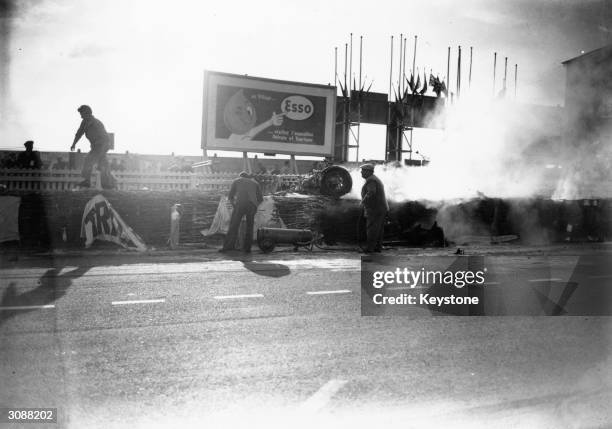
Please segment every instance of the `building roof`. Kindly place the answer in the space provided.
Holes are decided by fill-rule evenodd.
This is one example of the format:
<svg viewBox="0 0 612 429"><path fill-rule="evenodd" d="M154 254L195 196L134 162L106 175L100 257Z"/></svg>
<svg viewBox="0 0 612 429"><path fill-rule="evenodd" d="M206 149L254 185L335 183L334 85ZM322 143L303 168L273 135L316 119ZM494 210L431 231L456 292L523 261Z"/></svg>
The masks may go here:
<svg viewBox="0 0 612 429"><path fill-rule="evenodd" d="M585 53L581 55L562 62L563 65L568 65L568 64L576 61L591 60L597 60L602 59L608 56L612 57L612 44L605 46L589 52Z"/></svg>

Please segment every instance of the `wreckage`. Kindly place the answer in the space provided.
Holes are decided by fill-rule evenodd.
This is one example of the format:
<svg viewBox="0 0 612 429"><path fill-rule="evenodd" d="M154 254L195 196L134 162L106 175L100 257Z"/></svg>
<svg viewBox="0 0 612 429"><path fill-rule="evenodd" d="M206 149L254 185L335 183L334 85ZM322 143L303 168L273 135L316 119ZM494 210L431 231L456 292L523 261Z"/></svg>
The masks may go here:
<svg viewBox="0 0 612 429"><path fill-rule="evenodd" d="M318 194L338 198L350 192L352 188L352 179L348 170L338 165L333 165L321 170L314 170L312 174L304 179L298 186L296 191L311 194Z"/></svg>

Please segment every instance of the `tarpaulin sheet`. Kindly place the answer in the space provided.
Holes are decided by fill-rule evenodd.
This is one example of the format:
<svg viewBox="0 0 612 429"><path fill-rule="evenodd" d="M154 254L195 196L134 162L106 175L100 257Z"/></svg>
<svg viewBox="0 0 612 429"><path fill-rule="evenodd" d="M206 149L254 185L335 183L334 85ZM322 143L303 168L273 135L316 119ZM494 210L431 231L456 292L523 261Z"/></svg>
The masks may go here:
<svg viewBox="0 0 612 429"><path fill-rule="evenodd" d="M267 227L286 228L285 224L277 214L275 202L272 196L265 196L263 202L259 205L254 221L254 225L253 238L256 238L257 230L262 227ZM201 231L202 235L209 236L218 233L226 234L229 228L233 207L225 195L220 201L212 223L209 229Z"/></svg>

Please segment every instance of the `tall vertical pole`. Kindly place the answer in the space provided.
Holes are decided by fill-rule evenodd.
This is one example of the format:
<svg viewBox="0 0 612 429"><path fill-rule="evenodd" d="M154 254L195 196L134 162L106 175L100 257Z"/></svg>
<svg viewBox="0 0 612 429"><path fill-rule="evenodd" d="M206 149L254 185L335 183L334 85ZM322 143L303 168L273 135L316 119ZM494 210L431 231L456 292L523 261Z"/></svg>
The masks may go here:
<svg viewBox="0 0 612 429"><path fill-rule="evenodd" d="M337 53L338 48L336 46L334 49L334 87L338 88L337 87L337 66L338 66L337 62L337 58L338 52Z"/></svg>
<svg viewBox="0 0 612 429"><path fill-rule="evenodd" d="M518 66L519 65L515 64L515 68L514 91L514 97L516 100L517 94L517 70Z"/></svg>
<svg viewBox="0 0 612 429"><path fill-rule="evenodd" d="M461 47L459 44L458 49L458 53L457 62L458 60L457 67L457 85L456 89L457 93L457 98L458 100L460 96L461 84Z"/></svg>
<svg viewBox="0 0 612 429"><path fill-rule="evenodd" d="M345 42L345 58L344 77L345 90L347 93L348 96L347 76L348 58L348 46Z"/></svg>
<svg viewBox="0 0 612 429"><path fill-rule="evenodd" d="M398 82L398 91L401 95L402 87L402 75L403 71L402 67L403 55L402 57L403 43L403 35L401 32L400 36L399 57L399 61Z"/></svg>
<svg viewBox="0 0 612 429"><path fill-rule="evenodd" d="M402 70L403 68L402 77L402 87L403 85L402 93L403 93L406 86L406 68L405 63L406 65L406 52L407 40L405 37L403 40L403 63Z"/></svg>
<svg viewBox="0 0 612 429"><path fill-rule="evenodd" d="M495 51L494 55L493 70L493 97L495 97L496 75L496 66L497 58L497 54Z"/></svg>
<svg viewBox="0 0 612 429"><path fill-rule="evenodd" d="M413 56L412 71L413 76L415 73L416 52L417 50L417 40L418 36L416 34L414 37L414 49Z"/></svg>
<svg viewBox="0 0 612 429"><path fill-rule="evenodd" d="M503 84L504 98L507 87L507 69L508 57L505 57L504 75Z"/></svg>
<svg viewBox="0 0 612 429"><path fill-rule="evenodd" d="M357 129L357 139L356 156L357 162L359 159L360 131L361 111L361 97L359 97L358 102L358 113L357 118L358 116ZM357 89L359 91L358 94L361 95L361 91L362 85L361 81L362 79L362 47L363 37L364 36L360 35L359 60L359 85Z"/></svg>
<svg viewBox="0 0 612 429"><path fill-rule="evenodd" d="M385 148L385 161L389 161L389 130L391 106L391 94L392 86L393 64L393 35L390 38L390 69L389 86L388 99L387 103L388 107L387 112L387 121L386 119L387 124Z"/></svg>
<svg viewBox="0 0 612 429"><path fill-rule="evenodd" d="M350 52L349 71L349 92L349 99L352 91L352 82L351 84L352 76L352 64L353 44L353 33L350 33Z"/></svg>
<svg viewBox="0 0 612 429"><path fill-rule="evenodd" d="M449 45L448 49L447 60L447 69L446 78L447 96L450 94L450 60L451 48Z"/></svg>
<svg viewBox="0 0 612 429"><path fill-rule="evenodd" d="M344 99L343 112L343 159L348 161L349 129L348 123L349 121L349 116L350 112L348 112L349 106L348 102L350 102L348 98L349 92L347 81L348 55L348 45L349 44L345 43L345 54L344 81L345 85L344 85L347 98Z"/></svg>
<svg viewBox="0 0 612 429"><path fill-rule="evenodd" d="M359 70L359 84L358 89L360 90L362 86L362 48L363 36L360 36L360 44L359 53L360 57Z"/></svg>
<svg viewBox="0 0 612 429"><path fill-rule="evenodd" d="M405 52L405 39L403 36L403 32L400 35L400 42L399 53L400 57L399 64L398 85L398 89L400 100L396 100L396 102L402 103L403 92L402 87L403 82L402 79L405 73L405 55L402 53ZM394 156L395 160L397 160L398 153L401 149L403 136L403 123L400 123L396 131L395 153Z"/></svg>
<svg viewBox="0 0 612 429"><path fill-rule="evenodd" d="M473 51L473 47L470 47L470 60L469 73L469 77L468 86L471 90L472 69L472 65Z"/></svg>
<svg viewBox="0 0 612 429"><path fill-rule="evenodd" d="M390 47L391 45L390 54L390 71L389 88L388 97L389 101L391 99L392 89L392 84L393 64L393 36L391 36Z"/></svg>

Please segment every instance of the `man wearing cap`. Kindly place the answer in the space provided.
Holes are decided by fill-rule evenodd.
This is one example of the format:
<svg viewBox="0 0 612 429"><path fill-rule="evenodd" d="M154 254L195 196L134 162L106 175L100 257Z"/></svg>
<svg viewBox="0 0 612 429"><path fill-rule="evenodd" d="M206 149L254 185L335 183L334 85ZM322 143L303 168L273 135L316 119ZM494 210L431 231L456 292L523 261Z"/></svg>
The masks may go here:
<svg viewBox="0 0 612 429"><path fill-rule="evenodd" d="M365 250L366 253L377 252L381 252L385 218L389 209L385 194L384 186L378 177L374 175L374 164L365 164L360 167L362 176L366 181L361 190L362 202L366 224L367 246Z"/></svg>
<svg viewBox="0 0 612 429"><path fill-rule="evenodd" d="M25 151L18 154L17 160L17 164L18 168L27 169L41 169L42 165L41 159L38 151L34 151L33 148L34 142L30 140L24 143Z"/></svg>
<svg viewBox="0 0 612 429"><path fill-rule="evenodd" d="M253 237L254 218L259 205L263 200L262 190L259 184L247 173L243 171L236 180L233 181L228 197L228 200L233 204L233 209L228 232L225 238L223 246L220 252L224 252L234 250L239 229L243 216L246 216L246 235L243 242L243 246L242 250L246 253L251 252L252 241Z"/></svg>
<svg viewBox="0 0 612 429"><path fill-rule="evenodd" d="M84 134L90 142L91 149L86 158L84 164L82 171L83 181L78 184L82 187L90 187L90 181L93 165L96 163L101 174L102 187L105 189L112 189L116 187L116 182L110 171L110 167L105 153L110 149L110 139L102 122L93 116L91 107L82 104L77 110L80 114L82 121L77 131L72 145L70 149L73 152L77 143Z"/></svg>

